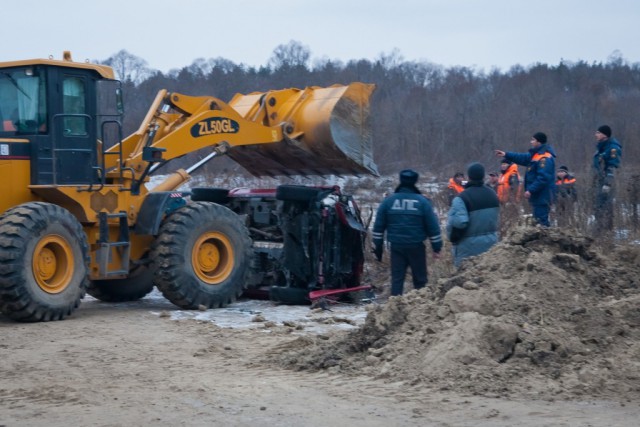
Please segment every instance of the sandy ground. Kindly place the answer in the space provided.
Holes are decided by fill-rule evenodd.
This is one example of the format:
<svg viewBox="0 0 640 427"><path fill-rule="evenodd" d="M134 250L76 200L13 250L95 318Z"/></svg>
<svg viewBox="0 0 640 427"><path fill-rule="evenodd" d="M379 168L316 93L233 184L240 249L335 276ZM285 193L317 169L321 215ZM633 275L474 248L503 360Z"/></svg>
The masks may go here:
<svg viewBox="0 0 640 427"><path fill-rule="evenodd" d="M603 400L532 400L504 397L498 398L431 389L423 384L418 387L371 377L347 375L332 371L314 372L286 370L265 362L272 349L285 347L302 336L324 336L359 327L365 320L365 306L340 306L329 312L313 311L306 307L276 307L267 302L239 302L227 309L202 312L181 312L155 292L140 302L114 305L87 298L73 316L62 322L20 324L0 316L0 426L94 426L179 425L271 426L525 426L637 426L640 415L638 402Z"/></svg>

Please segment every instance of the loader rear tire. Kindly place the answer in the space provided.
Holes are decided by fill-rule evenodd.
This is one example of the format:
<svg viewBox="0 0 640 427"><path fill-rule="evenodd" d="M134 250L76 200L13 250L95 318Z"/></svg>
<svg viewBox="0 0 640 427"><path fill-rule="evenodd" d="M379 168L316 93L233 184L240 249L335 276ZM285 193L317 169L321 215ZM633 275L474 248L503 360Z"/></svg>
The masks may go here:
<svg viewBox="0 0 640 427"><path fill-rule="evenodd" d="M154 243L151 256L155 273L155 283L158 288L169 301L183 309L194 309L223 307L236 300L243 292L246 287L252 255L252 242L247 229L237 214L223 206L207 202L193 202L171 214L164 222Z"/></svg>
<svg viewBox="0 0 640 427"><path fill-rule="evenodd" d="M0 311L12 319L25 322L61 320L72 313L79 306L88 286L88 270L89 260L87 239L81 224L70 212L58 206L47 203L35 202L21 205L7 211L0 218L0 300Z"/></svg>
<svg viewBox="0 0 640 427"><path fill-rule="evenodd" d="M131 269L128 277L122 279L104 280L92 280L87 290L87 293L98 300L106 302L125 302L138 300L149 294L154 289L154 275L152 270L146 265L137 265Z"/></svg>

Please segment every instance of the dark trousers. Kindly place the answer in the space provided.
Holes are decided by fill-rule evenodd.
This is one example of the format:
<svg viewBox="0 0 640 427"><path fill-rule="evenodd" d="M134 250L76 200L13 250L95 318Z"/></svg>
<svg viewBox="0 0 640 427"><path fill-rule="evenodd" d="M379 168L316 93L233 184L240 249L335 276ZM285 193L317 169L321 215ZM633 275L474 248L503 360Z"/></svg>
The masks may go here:
<svg viewBox="0 0 640 427"><path fill-rule="evenodd" d="M596 229L598 232L609 231L613 230L613 219L614 215L613 204L613 190L608 193L598 192L595 202L595 210L594 214L596 222Z"/></svg>
<svg viewBox="0 0 640 427"><path fill-rule="evenodd" d="M575 224L575 215L574 210L575 198L561 196L557 199L556 206L556 213L557 223L558 227L567 227Z"/></svg>
<svg viewBox="0 0 640 427"><path fill-rule="evenodd" d="M549 214L550 208L549 204L537 204L532 206L533 212L533 216L537 223L541 225L546 227L550 226L549 218Z"/></svg>
<svg viewBox="0 0 640 427"><path fill-rule="evenodd" d="M391 267L391 296L402 295L407 267L411 268L414 289L418 289L423 288L426 284L428 279L427 275L426 252L424 243L418 246L406 247L397 247L392 244L390 253Z"/></svg>

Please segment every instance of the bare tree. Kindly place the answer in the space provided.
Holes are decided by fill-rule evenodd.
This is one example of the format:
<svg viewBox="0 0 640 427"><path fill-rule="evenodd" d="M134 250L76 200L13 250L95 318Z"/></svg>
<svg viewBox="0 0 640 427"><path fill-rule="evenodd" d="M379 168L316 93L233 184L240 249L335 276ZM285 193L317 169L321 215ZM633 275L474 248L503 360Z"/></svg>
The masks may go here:
<svg viewBox="0 0 640 427"><path fill-rule="evenodd" d="M216 58L208 58L210 59L199 58L195 59L191 65L187 67L190 72L197 75L206 76L210 74L215 69L224 73L229 73L233 71L237 66L235 63L225 58L218 57Z"/></svg>
<svg viewBox="0 0 640 427"><path fill-rule="evenodd" d="M134 55L123 49L118 52L107 59L101 62L101 63L112 67L118 79L124 82L129 82L135 85L139 84L157 72L157 71L148 67L148 63L143 59Z"/></svg>
<svg viewBox="0 0 640 427"><path fill-rule="evenodd" d="M311 53L308 47L303 45L297 41L292 40L287 44L280 44L275 48L269 61L269 65L275 70L283 68L307 67L308 62L310 58Z"/></svg>

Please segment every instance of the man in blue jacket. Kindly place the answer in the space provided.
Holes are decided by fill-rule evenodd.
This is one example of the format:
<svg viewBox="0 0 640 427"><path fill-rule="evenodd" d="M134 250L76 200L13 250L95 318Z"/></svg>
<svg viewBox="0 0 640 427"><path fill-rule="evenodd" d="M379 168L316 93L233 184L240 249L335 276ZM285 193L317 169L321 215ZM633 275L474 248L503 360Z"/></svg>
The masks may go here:
<svg viewBox="0 0 640 427"><path fill-rule="evenodd" d="M524 182L524 197L529 200L532 207L534 219L542 226L549 226L549 213L554 191L556 173L555 172L555 154L552 148L547 143L547 136L541 132L536 132L530 141L531 147L527 153L506 152L501 150L495 150L496 156L502 157L519 165L527 167Z"/></svg>
<svg viewBox="0 0 640 427"><path fill-rule="evenodd" d="M426 258L426 251L424 241L429 238L435 258L438 258L443 245L438 218L435 214L430 200L421 194L416 185L419 176L417 172L409 169L400 172L400 183L393 194L385 199L378 208L372 234L374 247L373 251L378 261L382 260L384 235L386 230L387 239L390 244L391 274L391 296L402 295L407 267L411 268L414 289L423 288L428 282Z"/></svg>
<svg viewBox="0 0 640 427"><path fill-rule="evenodd" d="M497 229L498 231L500 203L497 195L494 190L484 185L485 168L481 163L473 163L468 168L467 175L469 180L464 191L454 198L448 214L447 227L447 235L453 246L454 263L457 268L461 261L465 258L483 253L490 249L498 240Z"/></svg>
<svg viewBox="0 0 640 427"><path fill-rule="evenodd" d="M622 148L620 143L616 139L612 137L612 130L607 124L599 127L595 134L597 144L597 148L593 158L593 166L595 174L594 184L596 188L595 212L596 224L598 231L613 230L613 200L615 191L614 171L619 168L622 154Z"/></svg>

